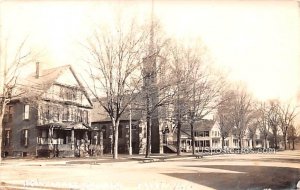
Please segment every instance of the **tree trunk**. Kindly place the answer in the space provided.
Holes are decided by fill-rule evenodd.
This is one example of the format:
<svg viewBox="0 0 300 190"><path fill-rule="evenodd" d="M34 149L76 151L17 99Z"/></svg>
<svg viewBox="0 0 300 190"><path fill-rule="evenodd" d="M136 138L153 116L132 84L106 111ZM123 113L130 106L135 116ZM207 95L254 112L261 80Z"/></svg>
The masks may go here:
<svg viewBox="0 0 300 190"><path fill-rule="evenodd" d="M283 133L284 143L284 149L287 150L287 141L286 136L287 138L286 132Z"/></svg>
<svg viewBox="0 0 300 190"><path fill-rule="evenodd" d="M226 137L222 136L222 150L224 150L225 138Z"/></svg>
<svg viewBox="0 0 300 190"><path fill-rule="evenodd" d="M274 146L276 150L277 148L277 135L274 135Z"/></svg>
<svg viewBox="0 0 300 190"><path fill-rule="evenodd" d="M242 147L242 139L243 138L239 137L239 149L243 148Z"/></svg>
<svg viewBox="0 0 300 190"><path fill-rule="evenodd" d="M112 134L111 145L111 154L114 155L114 149L115 139L114 141L115 137L115 129L116 128L112 127L112 131L111 136Z"/></svg>
<svg viewBox="0 0 300 190"><path fill-rule="evenodd" d="M265 136L264 141L264 148L267 149L267 136Z"/></svg>
<svg viewBox="0 0 300 190"><path fill-rule="evenodd" d="M292 150L295 150L295 140L293 138L292 145Z"/></svg>
<svg viewBox="0 0 300 190"><path fill-rule="evenodd" d="M2 146L3 138L2 140L3 134L3 124L2 126L3 122L4 114L6 104L3 103L2 108L0 111L1 111L0 114L0 164L2 161Z"/></svg>
<svg viewBox="0 0 300 190"><path fill-rule="evenodd" d="M150 113L147 113L146 124L147 131L146 138L146 153L145 157L148 158L150 157L151 151L151 126L152 128L151 123L151 117Z"/></svg>
<svg viewBox="0 0 300 190"><path fill-rule="evenodd" d="M118 133L119 123L119 119L116 120L118 121L113 121L114 134L114 138L113 151L113 159L118 159Z"/></svg>
<svg viewBox="0 0 300 190"><path fill-rule="evenodd" d="M192 144L192 154L195 155L195 144L194 129L194 125L192 121L190 124L191 128L191 132Z"/></svg>
<svg viewBox="0 0 300 190"><path fill-rule="evenodd" d="M252 149L256 148L254 146L254 137L250 140L252 140Z"/></svg>
<svg viewBox="0 0 300 190"><path fill-rule="evenodd" d="M3 134L2 136L3 128L3 124L2 126L3 118L3 114L1 114L0 117L0 164L2 161L2 144L3 138L2 140Z"/></svg>
<svg viewBox="0 0 300 190"><path fill-rule="evenodd" d="M180 156L181 154L181 123L180 119L179 119L177 127L177 155Z"/></svg>

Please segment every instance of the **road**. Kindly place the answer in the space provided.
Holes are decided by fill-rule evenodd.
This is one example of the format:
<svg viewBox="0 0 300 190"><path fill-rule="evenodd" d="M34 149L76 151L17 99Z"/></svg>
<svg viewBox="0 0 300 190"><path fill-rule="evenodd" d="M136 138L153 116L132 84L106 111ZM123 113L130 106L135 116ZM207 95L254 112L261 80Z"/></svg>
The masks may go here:
<svg viewBox="0 0 300 190"><path fill-rule="evenodd" d="M113 189L154 190L165 189L169 190L220 189L296 189L297 182L300 180L300 151L284 151L271 154L232 154L205 156L201 160L194 157L170 157L163 162L158 162L144 163L140 161L130 159L127 157L114 162L111 158L62 159L4 159L0 166L0 189L102 189L108 190Z"/></svg>

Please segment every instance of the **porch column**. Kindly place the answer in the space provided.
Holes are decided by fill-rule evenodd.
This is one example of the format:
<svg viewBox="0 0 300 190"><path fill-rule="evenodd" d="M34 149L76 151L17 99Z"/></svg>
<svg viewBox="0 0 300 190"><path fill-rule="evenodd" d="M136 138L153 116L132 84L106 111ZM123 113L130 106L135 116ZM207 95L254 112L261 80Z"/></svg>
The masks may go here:
<svg viewBox="0 0 300 190"><path fill-rule="evenodd" d="M72 128L71 133L71 150L75 149L74 148L74 128Z"/></svg>
<svg viewBox="0 0 300 190"><path fill-rule="evenodd" d="M103 152L104 148L103 143L103 133L104 132L100 131L100 156L103 156Z"/></svg>

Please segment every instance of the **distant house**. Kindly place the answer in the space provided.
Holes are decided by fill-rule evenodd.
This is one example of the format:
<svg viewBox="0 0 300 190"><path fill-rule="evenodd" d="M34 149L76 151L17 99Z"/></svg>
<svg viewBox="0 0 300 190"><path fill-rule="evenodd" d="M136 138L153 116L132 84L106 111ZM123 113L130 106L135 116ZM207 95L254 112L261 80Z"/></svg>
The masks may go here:
<svg viewBox="0 0 300 190"><path fill-rule="evenodd" d="M219 123L216 121L203 119L205 120L198 121L194 123L194 127L195 149L197 151L201 151L204 149L218 149L222 148L222 140L220 132ZM263 148L264 142L263 138L258 129L256 131L254 138L254 143L249 136L249 130L247 129L244 136L242 140L242 148ZM182 150L186 152L192 152L192 147L191 130L189 124L185 123L182 127L181 136L181 142ZM224 148L239 148L239 141L238 137L234 133L234 129L224 141ZM267 148L269 148L269 140L267 140Z"/></svg>
<svg viewBox="0 0 300 190"><path fill-rule="evenodd" d="M91 125L90 112L92 108L92 103L86 93L75 72L70 65L45 70L41 70L38 62L36 68L36 72L23 80L22 85L19 90L23 90L26 93L21 97L13 100L8 104L3 122L3 153L7 156L53 156L70 157L87 155L91 137Z"/></svg>
<svg viewBox="0 0 300 190"><path fill-rule="evenodd" d="M193 130L195 141L195 145L196 151L199 151L204 148L220 148L221 146L220 136L220 132L214 120L202 120L194 123L194 132ZM182 127L182 135L181 142L183 151L187 152L191 152L192 148L191 129L189 124L185 123Z"/></svg>

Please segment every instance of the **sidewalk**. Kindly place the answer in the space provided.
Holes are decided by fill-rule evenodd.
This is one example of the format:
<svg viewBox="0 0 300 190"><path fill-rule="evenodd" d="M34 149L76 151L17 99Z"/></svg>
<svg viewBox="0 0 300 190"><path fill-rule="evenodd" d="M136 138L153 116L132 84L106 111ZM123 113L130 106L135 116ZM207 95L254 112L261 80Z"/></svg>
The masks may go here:
<svg viewBox="0 0 300 190"><path fill-rule="evenodd" d="M145 155L143 154L137 154L131 155L119 154L118 159L114 159L113 160L112 155L104 155L101 157L97 157L75 158L39 158L31 157L33 158L28 157L24 158L16 158L8 157L3 159L1 163L1 165L8 165L31 166L48 166L61 165L84 164L88 164L92 165L97 164L114 163L133 162L137 162L145 160ZM177 154L152 154L150 155L150 159L160 159L165 161L178 160L183 160L195 158L196 157L190 154L184 153L180 156L175 155Z"/></svg>

